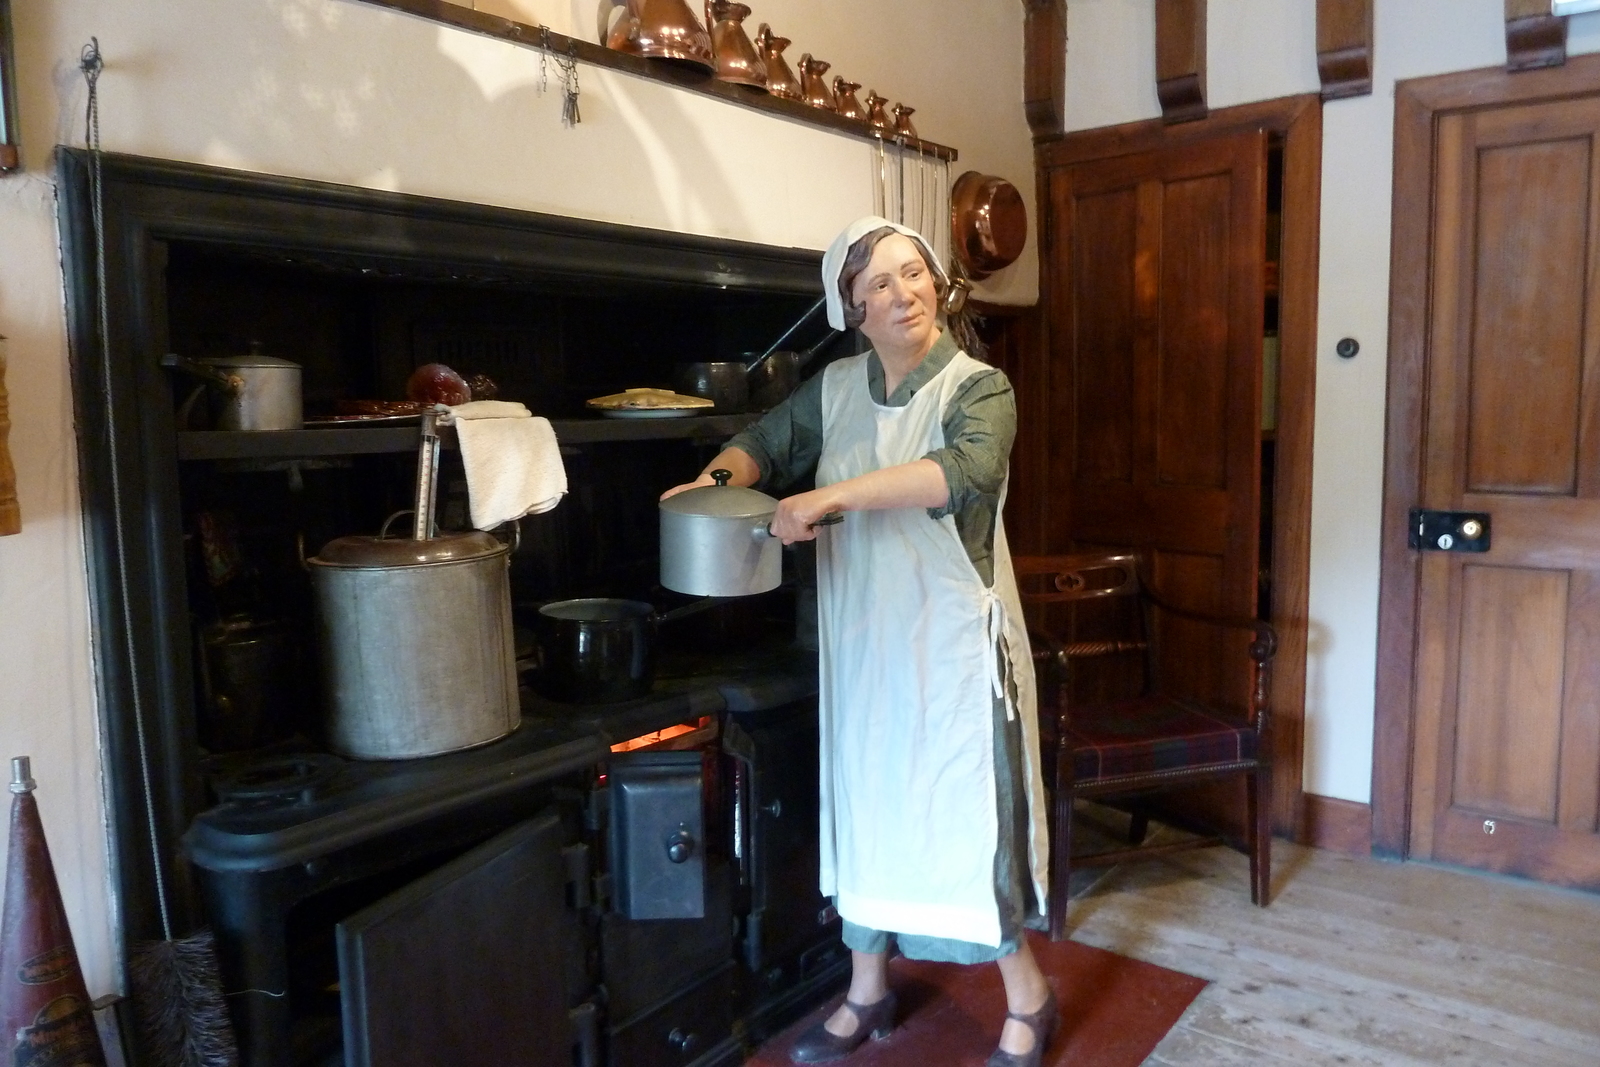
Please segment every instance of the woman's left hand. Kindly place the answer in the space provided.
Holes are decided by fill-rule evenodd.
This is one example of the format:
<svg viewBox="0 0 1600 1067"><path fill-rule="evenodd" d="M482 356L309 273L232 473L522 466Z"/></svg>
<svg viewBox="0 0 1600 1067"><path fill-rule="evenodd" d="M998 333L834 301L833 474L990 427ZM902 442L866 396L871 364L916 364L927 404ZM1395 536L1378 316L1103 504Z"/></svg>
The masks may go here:
<svg viewBox="0 0 1600 1067"><path fill-rule="evenodd" d="M814 524L829 512L842 510L840 502L824 488L788 497L780 501L770 524L771 533L787 544L803 541L814 540L817 534Z"/></svg>

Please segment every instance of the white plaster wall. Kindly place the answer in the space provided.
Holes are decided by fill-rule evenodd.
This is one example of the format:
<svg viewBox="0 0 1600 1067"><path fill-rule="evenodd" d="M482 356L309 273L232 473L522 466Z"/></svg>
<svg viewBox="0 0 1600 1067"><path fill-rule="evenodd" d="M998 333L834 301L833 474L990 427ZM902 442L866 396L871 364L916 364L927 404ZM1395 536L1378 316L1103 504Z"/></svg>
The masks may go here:
<svg viewBox="0 0 1600 1067"><path fill-rule="evenodd" d="M112 990L117 979L71 404L49 150L56 143L81 144L84 91L76 65L81 46L96 35L107 62L102 85L102 134L107 149L781 245L821 248L844 222L871 207L868 143L591 67L580 67L582 124L562 128L559 92L538 93L539 54L349 0L34 0L14 6L25 174L0 179L0 334L10 337L8 375L24 532L0 541L0 756L31 754L60 882L92 993ZM758 15L795 41L790 53L814 52L851 77L918 108L915 120L924 136L959 148L960 165L1008 177L1032 200L1032 151L1021 105L1022 5L1016 0L765 0ZM1023 261L994 276L983 295L1013 303L1036 299L1036 260L1031 246ZM516 0L557 29L581 28L591 0Z"/></svg>
<svg viewBox="0 0 1600 1067"><path fill-rule="evenodd" d="M1376 0L1375 89L1372 95L1328 103L1324 112L1319 314L1312 513L1305 786L1309 792L1363 802L1370 800L1386 376L1394 81L1505 63L1502 0ZM1314 0L1210 0L1207 32L1209 101L1214 108L1316 90ZM1153 0L1071 0L1068 25L1068 127L1076 130L1159 116L1153 84ZM1600 13L1569 20L1569 53L1600 51ZM1349 362L1334 355L1334 343L1346 335L1360 340L1361 354Z"/></svg>

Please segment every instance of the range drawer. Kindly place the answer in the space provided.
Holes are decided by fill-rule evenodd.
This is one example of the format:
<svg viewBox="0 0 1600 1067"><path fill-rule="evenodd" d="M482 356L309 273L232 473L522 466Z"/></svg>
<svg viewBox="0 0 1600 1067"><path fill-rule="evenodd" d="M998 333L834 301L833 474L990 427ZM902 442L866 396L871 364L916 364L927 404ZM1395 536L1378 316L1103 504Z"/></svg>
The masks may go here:
<svg viewBox="0 0 1600 1067"><path fill-rule="evenodd" d="M655 1009L609 1030L609 1062L612 1067L686 1067L700 1059L709 1051L730 1041L734 1014L736 967L731 961L709 977Z"/></svg>
<svg viewBox="0 0 1600 1067"><path fill-rule="evenodd" d="M607 990L610 1014L617 1019L629 1019L714 971L733 957L732 874L725 860L707 863L706 917L699 919L676 919L632 921L610 913L603 918L601 930L603 980Z"/></svg>

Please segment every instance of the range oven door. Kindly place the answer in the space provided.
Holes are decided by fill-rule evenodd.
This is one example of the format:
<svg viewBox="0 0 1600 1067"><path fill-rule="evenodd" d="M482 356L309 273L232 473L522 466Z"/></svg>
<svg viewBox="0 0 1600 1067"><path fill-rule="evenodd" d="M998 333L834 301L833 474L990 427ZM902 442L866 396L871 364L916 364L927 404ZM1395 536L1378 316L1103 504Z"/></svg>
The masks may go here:
<svg viewBox="0 0 1600 1067"><path fill-rule="evenodd" d="M502 1067L510 1062L531 1067L590 1067L599 1061L598 1011L583 999L588 992L581 919L569 905L569 871L587 864L574 864L568 830L556 814L547 813L526 821L339 923L336 930L347 1067Z"/></svg>
<svg viewBox="0 0 1600 1067"><path fill-rule="evenodd" d="M819 893L819 801L817 704L813 698L766 710L732 714L724 735L724 748L732 762L735 848L742 880L748 892L749 908L743 927L743 950L747 967L770 985L805 978L843 952L838 940L841 925L830 900Z"/></svg>

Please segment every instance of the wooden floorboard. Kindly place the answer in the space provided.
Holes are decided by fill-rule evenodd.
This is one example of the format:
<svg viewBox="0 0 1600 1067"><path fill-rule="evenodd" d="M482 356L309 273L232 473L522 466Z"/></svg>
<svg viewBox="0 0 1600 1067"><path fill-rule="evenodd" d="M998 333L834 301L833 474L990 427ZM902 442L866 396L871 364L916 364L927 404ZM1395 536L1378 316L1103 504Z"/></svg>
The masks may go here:
<svg viewBox="0 0 1600 1067"><path fill-rule="evenodd" d="M1416 864L1396 864L1277 843L1273 905L1263 910L1249 904L1247 860L1223 848L1119 866L1074 903L1070 918L1073 939L1208 979L1212 983L1146 1061L1147 1067L1287 1067L1410 1067L1445 1063L1465 1067L1595 1067L1600 1064L1600 896Z"/></svg>

